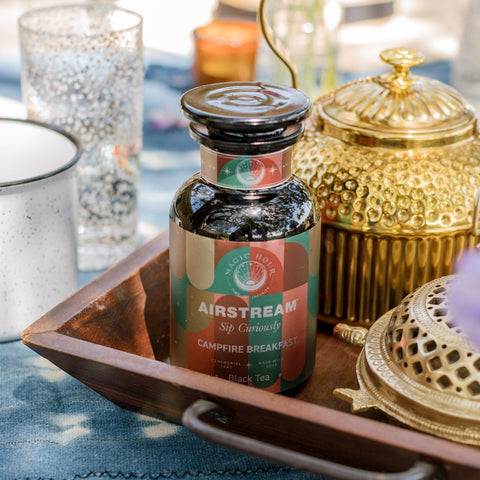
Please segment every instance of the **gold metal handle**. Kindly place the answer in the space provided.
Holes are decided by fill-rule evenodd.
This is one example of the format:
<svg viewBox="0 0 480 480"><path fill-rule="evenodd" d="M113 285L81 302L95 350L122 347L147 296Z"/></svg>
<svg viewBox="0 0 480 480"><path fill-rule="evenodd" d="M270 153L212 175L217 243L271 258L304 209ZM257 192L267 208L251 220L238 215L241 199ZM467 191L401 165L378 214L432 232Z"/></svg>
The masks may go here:
<svg viewBox="0 0 480 480"><path fill-rule="evenodd" d="M288 60L285 55L282 54L275 44L272 36L271 29L268 25L268 21L265 12L265 8L266 0L260 0L259 7L258 16L261 29L263 35L267 43L275 55L281 60L288 70L291 76L292 84L292 88L297 88L297 74L294 67Z"/></svg>
<svg viewBox="0 0 480 480"><path fill-rule="evenodd" d="M355 346L364 347L366 339L368 333L368 329L358 326L354 326L347 324L343 323L339 323L335 325L333 331L333 335L338 338L342 340Z"/></svg>
<svg viewBox="0 0 480 480"><path fill-rule="evenodd" d="M383 473L359 469L322 459L267 443L226 430L204 421L199 417L209 414L220 420L220 424L226 424L230 421L220 405L208 400L199 399L186 409L182 417L183 425L197 435L209 441L216 443L276 462L289 465L296 469L333 477L339 480L422 480L431 478L436 471L436 467L430 463L418 460L406 471L395 473Z"/></svg>

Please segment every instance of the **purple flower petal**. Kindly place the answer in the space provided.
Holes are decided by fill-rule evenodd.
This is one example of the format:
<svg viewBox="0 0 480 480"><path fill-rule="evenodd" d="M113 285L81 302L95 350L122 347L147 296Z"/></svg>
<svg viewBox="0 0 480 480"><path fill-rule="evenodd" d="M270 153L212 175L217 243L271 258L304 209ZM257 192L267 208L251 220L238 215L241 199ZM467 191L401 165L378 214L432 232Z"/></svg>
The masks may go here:
<svg viewBox="0 0 480 480"><path fill-rule="evenodd" d="M457 263L455 271L458 275L456 282L450 287L448 297L449 307L452 317L457 325L461 328L465 336L478 347L480 347L480 252L476 250L472 250L464 253L461 258Z"/></svg>

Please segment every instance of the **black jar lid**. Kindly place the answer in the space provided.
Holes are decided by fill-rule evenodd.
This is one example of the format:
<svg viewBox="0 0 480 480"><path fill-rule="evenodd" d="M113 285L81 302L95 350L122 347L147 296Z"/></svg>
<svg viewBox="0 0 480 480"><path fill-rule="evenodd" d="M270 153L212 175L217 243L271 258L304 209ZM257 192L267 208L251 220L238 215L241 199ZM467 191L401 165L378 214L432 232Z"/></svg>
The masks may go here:
<svg viewBox="0 0 480 480"><path fill-rule="evenodd" d="M303 130L302 122L311 112L311 102L305 94L291 87L259 82L229 82L204 85L191 89L182 96L181 101L182 112L191 121L190 132L193 139L208 147L225 153L242 154L266 153L288 147L297 141Z"/></svg>

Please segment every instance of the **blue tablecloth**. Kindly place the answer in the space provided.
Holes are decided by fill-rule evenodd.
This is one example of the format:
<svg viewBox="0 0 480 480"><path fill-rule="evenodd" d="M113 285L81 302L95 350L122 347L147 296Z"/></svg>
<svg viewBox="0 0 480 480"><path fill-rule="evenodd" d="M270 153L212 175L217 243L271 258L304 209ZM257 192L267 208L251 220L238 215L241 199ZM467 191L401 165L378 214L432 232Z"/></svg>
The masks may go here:
<svg viewBox="0 0 480 480"><path fill-rule="evenodd" d="M10 480L138 479L210 479L303 480L319 478L214 445L198 438L182 427L125 410L108 401L27 348L19 341L0 343L0 480ZM146 68L144 143L140 197L139 229L143 243L167 227L170 200L180 183L199 168L198 147L188 136L185 122L178 110L178 98L189 86L188 65L165 66L158 62ZM0 95L21 99L18 69L0 69ZM429 66L429 75L448 81L448 65ZM99 273L87 272L80 275L80 283L84 284Z"/></svg>
<svg viewBox="0 0 480 480"><path fill-rule="evenodd" d="M19 341L0 344L0 480L122 479L248 479L295 480L317 478L312 475L297 473L286 467L271 464L215 445L200 439L180 426L128 411L113 404L31 351Z"/></svg>

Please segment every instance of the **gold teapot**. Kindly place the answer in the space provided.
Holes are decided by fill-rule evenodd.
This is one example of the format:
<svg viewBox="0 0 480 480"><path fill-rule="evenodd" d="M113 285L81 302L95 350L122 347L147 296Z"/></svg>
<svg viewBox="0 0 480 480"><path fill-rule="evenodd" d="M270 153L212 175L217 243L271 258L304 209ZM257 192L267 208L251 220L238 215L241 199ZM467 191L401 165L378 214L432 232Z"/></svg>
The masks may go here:
<svg viewBox="0 0 480 480"><path fill-rule="evenodd" d="M316 191L322 211L322 226L319 318L329 323L346 322L368 328L376 319L395 306L408 294L429 281L450 274L456 257L464 250L475 246L478 242L473 224L476 191L480 184L480 150L475 113L458 91L436 80L413 75L409 69L423 62L423 56L414 50L400 48L382 51L380 57L394 69L379 76L352 81L314 101L314 112L307 123L304 136L294 150L293 164L294 172L309 183Z"/></svg>

